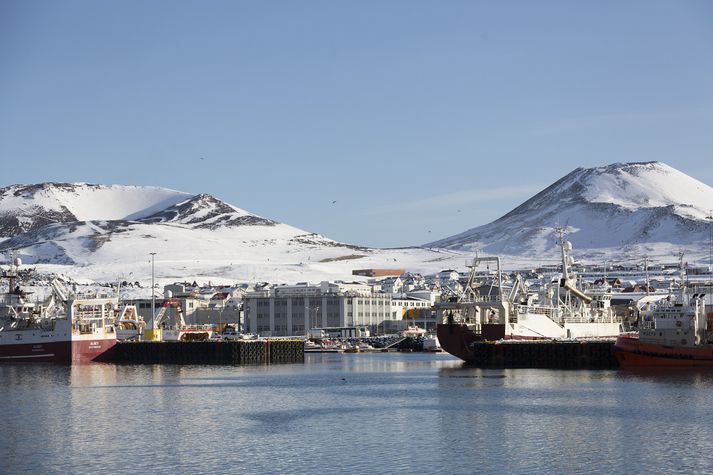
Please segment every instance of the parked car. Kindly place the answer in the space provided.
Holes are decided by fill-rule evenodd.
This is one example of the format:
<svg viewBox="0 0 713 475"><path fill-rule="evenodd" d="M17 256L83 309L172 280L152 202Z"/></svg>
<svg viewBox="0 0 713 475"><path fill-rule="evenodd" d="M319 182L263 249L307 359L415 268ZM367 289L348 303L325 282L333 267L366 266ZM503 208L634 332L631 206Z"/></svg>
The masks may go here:
<svg viewBox="0 0 713 475"><path fill-rule="evenodd" d="M221 335L223 340L237 340L241 338L241 334L234 329L230 328L226 328Z"/></svg>

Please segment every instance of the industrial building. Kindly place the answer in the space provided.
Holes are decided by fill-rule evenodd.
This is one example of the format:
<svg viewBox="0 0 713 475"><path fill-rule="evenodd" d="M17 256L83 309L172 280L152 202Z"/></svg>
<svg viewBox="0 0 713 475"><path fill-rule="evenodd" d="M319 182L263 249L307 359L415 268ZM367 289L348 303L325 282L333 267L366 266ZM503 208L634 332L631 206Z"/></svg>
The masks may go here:
<svg viewBox="0 0 713 475"><path fill-rule="evenodd" d="M263 336L290 336L307 335L310 329L321 328L357 328L366 327L371 334L387 333L398 330L406 325L406 311L418 309L430 313L430 302L416 299L393 299L391 293L373 292L372 286L360 283L328 282L321 282L318 286L305 283L287 286L279 286L257 292L246 293L244 306L245 312L245 331Z"/></svg>

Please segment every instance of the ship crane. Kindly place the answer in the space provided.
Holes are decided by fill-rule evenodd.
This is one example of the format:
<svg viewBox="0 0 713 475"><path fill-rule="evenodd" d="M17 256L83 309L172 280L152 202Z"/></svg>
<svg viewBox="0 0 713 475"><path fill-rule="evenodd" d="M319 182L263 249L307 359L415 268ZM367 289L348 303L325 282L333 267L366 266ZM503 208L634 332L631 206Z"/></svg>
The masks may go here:
<svg viewBox="0 0 713 475"><path fill-rule="evenodd" d="M62 302L66 302L69 300L70 292L66 288L62 282L58 277L55 277L50 283L54 295Z"/></svg>
<svg viewBox="0 0 713 475"><path fill-rule="evenodd" d="M59 277L55 277L50 283L50 287L52 291L48 298L43 304L45 316L56 316L62 313L65 309L65 307L70 298L70 293L66 288Z"/></svg>
<svg viewBox="0 0 713 475"><path fill-rule="evenodd" d="M178 327L181 328L185 327L185 321L184 319L180 301L174 298L165 298L153 319L153 329L158 329L167 322L170 315L168 311L169 308L174 308L176 311L178 322Z"/></svg>

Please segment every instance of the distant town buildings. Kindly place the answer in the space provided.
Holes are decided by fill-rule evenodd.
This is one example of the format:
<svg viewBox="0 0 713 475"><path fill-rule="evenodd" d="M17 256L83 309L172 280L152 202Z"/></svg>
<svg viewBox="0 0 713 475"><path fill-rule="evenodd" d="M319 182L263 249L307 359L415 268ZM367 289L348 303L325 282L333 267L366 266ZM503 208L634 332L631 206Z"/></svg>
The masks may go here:
<svg viewBox="0 0 713 475"><path fill-rule="evenodd" d="M232 325L242 332L274 337L308 336L316 331L352 336L396 333L414 325L433 331L437 323L434 307L441 299L463 298L469 283L479 295L497 298L499 291L494 269L484 268L471 273L449 269L427 276L396 269L356 269L353 274L370 278L365 282L321 282L317 284L306 282L288 285L278 285L265 282L235 285L199 285L195 282L178 282L164 286L164 297L178 301L186 324ZM609 286L614 294L612 302L621 305L628 305L650 292L664 292L676 284L680 270L672 265L649 266L647 270L639 266L575 266L582 288L605 285ZM513 286L523 285L523 292L540 289L549 282L557 281L560 272L558 266L543 266L538 268L503 273L501 277L505 291L512 292ZM692 284L705 290L707 276L700 269L691 269ZM151 299L133 301L146 320L150 319ZM164 299L156 298L156 309L160 307Z"/></svg>

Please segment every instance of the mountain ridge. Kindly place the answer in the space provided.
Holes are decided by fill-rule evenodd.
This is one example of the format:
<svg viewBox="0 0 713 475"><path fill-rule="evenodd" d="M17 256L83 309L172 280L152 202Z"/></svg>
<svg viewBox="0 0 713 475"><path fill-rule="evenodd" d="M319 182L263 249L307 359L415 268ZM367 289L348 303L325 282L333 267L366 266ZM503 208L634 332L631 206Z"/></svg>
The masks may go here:
<svg viewBox="0 0 713 475"><path fill-rule="evenodd" d="M705 203L713 203L713 188L661 162L646 162L617 163L600 167L585 168L578 167L493 222L423 245L427 247L439 247L469 251L478 249L491 253L504 253L518 255L533 253L551 253L555 246L551 229L560 224L568 228L569 236L577 249L602 249L629 246L637 246L645 250L646 246L664 243L691 245L708 239Z"/></svg>
<svg viewBox="0 0 713 475"><path fill-rule="evenodd" d="M394 250L378 250L335 241L324 236L256 215L204 193L195 195L157 187L139 187L131 185L110 185L54 183L44 183L35 185L14 185L0 189L0 250L6 263L13 252L26 263L40 266L53 272L58 270L76 279L97 279L146 272L146 256L156 253L163 278L180 280L189 276L251 280L301 281L310 279L350 278L352 267L393 267L396 261L408 261L410 268L422 266L422 262L445 258L441 253L417 248Z"/></svg>
<svg viewBox="0 0 713 475"><path fill-rule="evenodd" d="M518 266L547 261L557 255L553 226L565 225L577 258L592 261L639 259L642 255L670 257L681 247L694 250L699 257L708 256L708 223L704 204L713 202L713 189L660 162L634 162L589 168L577 167L495 221L420 247L377 249L344 243L251 213L205 193L193 194L157 187L55 183L0 187L0 250L6 263L13 252L29 264L35 264L50 272L62 272L76 279L113 279L120 275L148 275L148 255L156 253L160 280L181 280L187 277L252 281L296 282L309 280L350 279L353 268L402 268L421 273L434 273L446 268L461 268L465 259L477 251L499 255Z"/></svg>

